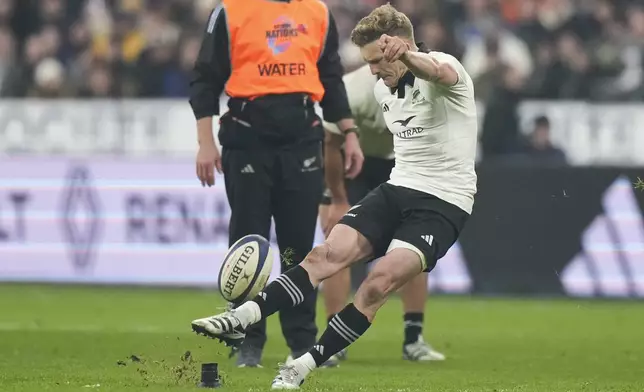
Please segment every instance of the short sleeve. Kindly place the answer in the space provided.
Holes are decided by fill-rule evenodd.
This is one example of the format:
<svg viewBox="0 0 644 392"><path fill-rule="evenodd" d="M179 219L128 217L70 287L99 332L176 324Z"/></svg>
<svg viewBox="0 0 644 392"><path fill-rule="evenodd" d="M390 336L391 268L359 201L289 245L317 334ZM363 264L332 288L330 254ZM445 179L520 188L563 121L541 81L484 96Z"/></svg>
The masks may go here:
<svg viewBox="0 0 644 392"><path fill-rule="evenodd" d="M442 52L431 52L426 54L439 62L439 63L448 64L454 69L458 76L458 81L452 86L446 86L431 82L425 81L421 81L420 85L421 89L421 92L427 96L432 96L431 91L449 91L453 93L468 93L472 86L471 79L462 64L453 56Z"/></svg>

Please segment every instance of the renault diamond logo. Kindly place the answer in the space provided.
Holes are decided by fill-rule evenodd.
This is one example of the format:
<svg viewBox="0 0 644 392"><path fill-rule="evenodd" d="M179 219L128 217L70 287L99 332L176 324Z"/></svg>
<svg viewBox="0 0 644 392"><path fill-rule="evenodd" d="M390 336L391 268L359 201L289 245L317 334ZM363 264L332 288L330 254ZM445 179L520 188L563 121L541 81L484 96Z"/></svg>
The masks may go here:
<svg viewBox="0 0 644 392"><path fill-rule="evenodd" d="M66 188L63 193L62 206L62 228L73 264L77 270L85 270L91 265L93 256L100 232L100 216L98 195L93 187L90 175L86 167L77 166L72 168L68 174Z"/></svg>

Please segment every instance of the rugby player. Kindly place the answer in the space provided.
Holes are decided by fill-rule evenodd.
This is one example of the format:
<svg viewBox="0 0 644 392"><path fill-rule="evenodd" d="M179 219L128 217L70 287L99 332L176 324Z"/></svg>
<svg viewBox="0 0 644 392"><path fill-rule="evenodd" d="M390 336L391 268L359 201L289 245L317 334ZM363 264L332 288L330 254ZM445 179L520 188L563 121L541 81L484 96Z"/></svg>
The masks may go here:
<svg viewBox="0 0 644 392"><path fill-rule="evenodd" d="M383 5L361 20L352 32L351 39L360 49L373 74L380 78L374 89L374 95L382 110L387 127L394 136L395 165L388 182L379 186L349 210L333 228L325 242L315 247L301 263L273 281L252 300L231 311L192 321L192 329L196 332L235 345L243 341L246 328L285 308L296 305L312 294L321 282L356 262L369 258L379 259L357 291L354 300L333 318L316 344L309 352L282 366L272 384L272 389L298 389L310 372L323 364L333 355L347 347L367 331L377 312L387 300L388 296L423 272L430 271L456 241L472 210L476 188L475 158L477 141L477 118L472 79L457 59L445 53L432 51L424 54L415 44L412 25L408 17L389 5Z"/></svg>
<svg viewBox="0 0 644 392"><path fill-rule="evenodd" d="M371 191L383 183L387 182L394 164L394 156L392 135L387 128L382 111L372 92L379 77L373 75L369 66L365 65L343 77L351 109L359 130L360 144L365 158L362 170L355 179L345 179L343 162L342 147L345 138L334 123L324 122L326 134L325 143L325 174L327 186L320 209L320 220L326 236L352 205L355 205ZM403 359L413 361L437 361L444 360L445 356L431 347L423 338L424 309L428 294L427 273L421 273L400 289L404 312L404 338L402 348ZM351 282L351 268L346 268L323 282L322 294L329 322L345 307L350 296ZM328 360L323 366L333 367L346 358L346 350L342 350ZM424 44L418 43L419 48L424 49Z"/></svg>

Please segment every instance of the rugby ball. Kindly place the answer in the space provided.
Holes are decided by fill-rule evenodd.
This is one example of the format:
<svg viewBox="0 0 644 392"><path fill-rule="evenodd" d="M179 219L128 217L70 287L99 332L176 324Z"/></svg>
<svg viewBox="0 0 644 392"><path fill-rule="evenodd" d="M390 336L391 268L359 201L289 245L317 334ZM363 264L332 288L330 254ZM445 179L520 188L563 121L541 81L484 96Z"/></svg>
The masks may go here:
<svg viewBox="0 0 644 392"><path fill-rule="evenodd" d="M227 252L220 271L218 281L219 290L224 299L235 304L240 304L255 297L266 285L272 270L273 256L270 244L265 238L259 235L247 235L235 242Z"/></svg>

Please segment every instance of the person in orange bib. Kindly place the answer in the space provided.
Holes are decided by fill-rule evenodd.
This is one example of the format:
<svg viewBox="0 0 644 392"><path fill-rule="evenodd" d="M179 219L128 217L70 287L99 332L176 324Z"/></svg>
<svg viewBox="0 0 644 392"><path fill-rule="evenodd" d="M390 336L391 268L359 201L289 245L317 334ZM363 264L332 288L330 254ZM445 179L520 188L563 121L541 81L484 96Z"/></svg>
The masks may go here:
<svg viewBox="0 0 644 392"><path fill-rule="evenodd" d="M214 169L223 172L227 196L231 208L229 246L247 234L259 234L269 239L272 218L281 255L288 254L288 259L282 258L282 272L299 264L312 247L316 228L318 207L323 189L322 144L324 133L321 119L316 114L314 106L318 102L322 108L325 120L335 123L346 136L345 144L347 177L354 178L361 170L363 157L342 78L344 71L338 54L339 40L336 24L325 4L319 0L223 0L213 11L209 19L191 83L190 103L197 120L199 148L196 165L197 175L203 187L215 185ZM315 322L316 294L301 297L295 293L296 306L280 313L281 326L292 356L296 358L311 349L316 341L317 329ZM263 321L248 329L239 350L237 365L243 367L259 367L266 338L266 325ZM219 118L220 130L218 136L223 149L220 156L212 132L213 118L219 117L219 101L223 91L229 96L228 111Z"/></svg>

